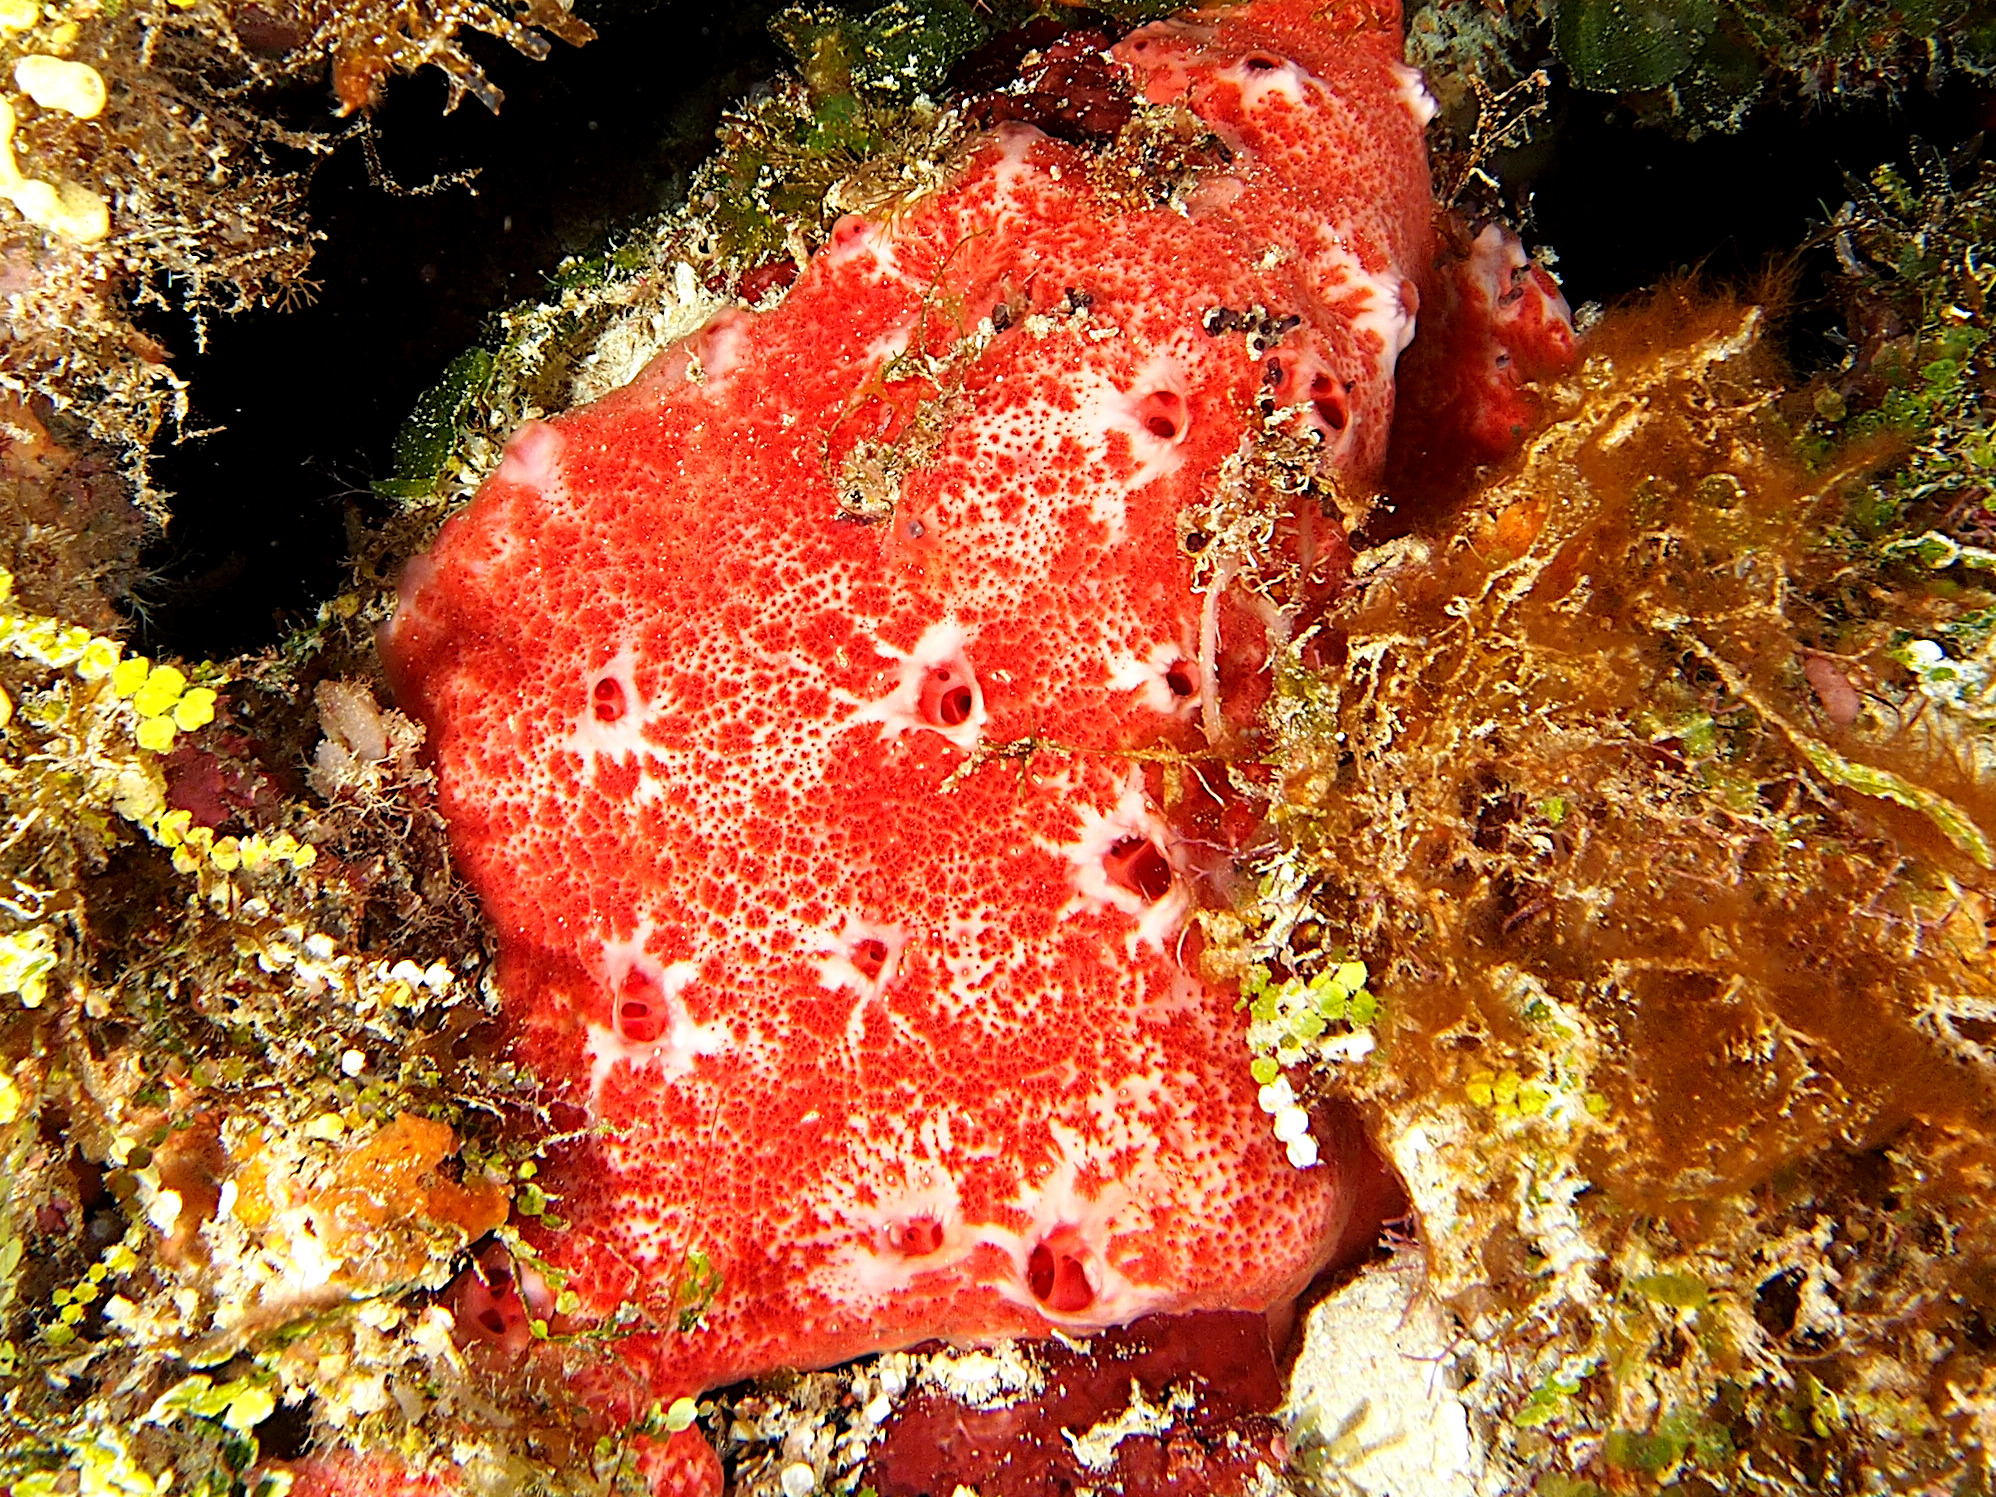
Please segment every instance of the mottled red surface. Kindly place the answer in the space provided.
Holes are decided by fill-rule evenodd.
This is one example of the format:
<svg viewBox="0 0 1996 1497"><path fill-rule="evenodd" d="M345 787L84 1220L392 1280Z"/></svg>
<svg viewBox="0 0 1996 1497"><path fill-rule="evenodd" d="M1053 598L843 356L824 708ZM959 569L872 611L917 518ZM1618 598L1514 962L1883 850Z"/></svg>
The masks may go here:
<svg viewBox="0 0 1996 1497"><path fill-rule="evenodd" d="M256 764L260 745L238 732L218 728L203 734L199 743L184 738L162 759L168 805L189 812L197 824L216 830L240 830L259 816L274 816L279 798L278 786Z"/></svg>
<svg viewBox="0 0 1996 1497"><path fill-rule="evenodd" d="M1045 1384L1030 1396L991 1407L978 1407L939 1389L925 1388L908 1397L869 1453L862 1479L883 1497L946 1497L965 1484L984 1497L1065 1497L1086 1486L1130 1497L1231 1497L1250 1489L1258 1468L1281 1469L1284 1459L1281 1428L1273 1416L1284 1394L1264 1317L1241 1312L1208 1312L1194 1315L1153 1317L1095 1336L1083 1348L1047 1341L1030 1349Z"/></svg>
<svg viewBox="0 0 1996 1497"><path fill-rule="evenodd" d="M341 1452L305 1461L277 1464L269 1469L285 1471L293 1477L288 1497L365 1497L375 1493L382 1497L433 1497L455 1490L455 1484L445 1475L410 1470L389 1458Z"/></svg>
<svg viewBox="0 0 1996 1497"><path fill-rule="evenodd" d="M1232 997L1193 976L1193 906L1225 901L1252 819L1216 762L1261 704L1274 606L1194 564L1236 500L1277 516L1262 548L1300 569L1295 599L1336 586L1350 557L1334 525L1243 482L1239 457L1264 428L1315 443L1316 462L1363 485L1380 470L1394 408L1394 365L1436 269L1422 131L1428 106L1387 7L1257 0L1210 21L1145 27L1113 51L1130 95L1192 109L1227 149L1177 200L1142 209L1098 200L1086 152L1015 122L976 140L950 183L884 222L848 218L773 311L726 313L613 396L515 434L500 470L409 573L385 649L402 703L428 723L458 854L502 935L501 983L520 1048L586 1135L548 1173L568 1229L539 1239L592 1320L632 1302L655 1328L614 1343L637 1385L660 1399L782 1366L821 1366L882 1347L1116 1326L1156 1312L1279 1308L1310 1280L1348 1224L1353 1148L1328 1134L1322 1164L1292 1167L1258 1107ZM1458 334L1485 361L1433 403L1475 422L1510 385L1502 334ZM676 1289L692 1253L709 1255L722 1283L699 1330L674 1330ZM695 1491L711 1472L683 1451L656 1480Z"/></svg>

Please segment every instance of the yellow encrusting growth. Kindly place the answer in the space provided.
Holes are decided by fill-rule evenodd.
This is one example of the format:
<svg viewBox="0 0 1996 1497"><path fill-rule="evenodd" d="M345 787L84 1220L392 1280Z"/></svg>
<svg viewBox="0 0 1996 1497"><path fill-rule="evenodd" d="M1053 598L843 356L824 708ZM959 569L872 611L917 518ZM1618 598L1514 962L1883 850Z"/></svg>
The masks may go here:
<svg viewBox="0 0 1996 1497"><path fill-rule="evenodd" d="M42 54L31 54L18 60L13 71L16 85L40 107L59 110L81 119L91 119L101 113L108 100L107 86L101 74L91 65Z"/></svg>
<svg viewBox="0 0 1996 1497"><path fill-rule="evenodd" d="M164 812L144 825L158 843L172 850L174 868L190 874L205 865L220 873L232 873L241 868L255 874L284 863L301 870L311 867L318 855L315 847L281 831L269 837L257 832L245 837L225 836L217 838L211 828L192 824L191 812L178 809Z"/></svg>
<svg viewBox="0 0 1996 1497"><path fill-rule="evenodd" d="M1251 1074L1259 1086L1259 1102L1293 1166L1304 1170L1318 1163L1319 1149L1309 1130L1309 1115L1283 1071L1305 1065L1330 1066L1363 1060L1375 1048L1371 1027L1377 1016L1377 1000L1366 986L1368 971L1363 962L1334 959L1307 979L1295 975L1276 982L1266 965L1254 964L1241 981L1242 1003L1251 1013L1247 1040L1252 1053ZM1263 879L1264 896L1283 876L1279 867ZM1272 955L1277 944L1266 939L1256 949Z"/></svg>
<svg viewBox="0 0 1996 1497"><path fill-rule="evenodd" d="M144 657L132 657L120 662L111 673L112 688L120 697L129 697L140 720L135 734L141 746L161 753L171 749L177 732L196 730L214 720L217 692L206 686L189 686L187 675L173 665L154 666Z"/></svg>
<svg viewBox="0 0 1996 1497"><path fill-rule="evenodd" d="M12 576L0 569L0 650L48 669L70 673L77 683L68 705L93 711L99 725L117 724L146 756L170 752L180 734L195 732L214 721L219 697L214 686L192 684L183 668L138 656L122 657L120 644L83 628L20 610L11 603ZM100 732L92 735L99 752L98 775L114 810L170 851L179 872L261 873L283 865L299 871L313 866L318 850L285 831L218 837L209 827L194 825L191 811L168 807L157 770L137 755L121 763L109 737ZM19 982L40 984L48 966L28 973L24 946L20 953L0 954L0 993L20 993L30 1008L41 1002L42 986L5 986L20 969ZM11 699L1 692L0 730L15 715ZM0 939L18 943L28 938L19 935ZM215 668L203 665L196 673L211 674Z"/></svg>
<svg viewBox="0 0 1996 1497"><path fill-rule="evenodd" d="M413 887L448 906L453 890L433 817L414 816L439 851L419 862L408 815L378 834L369 818L398 787L410 812L430 783L413 755L421 731L394 712L375 712L390 745L364 795L346 787L276 805L291 829L206 827L172 796L190 766L243 788L235 807L268 806L274 792L219 734L169 768L159 756L229 711L241 727L295 694L270 692L254 660L232 670L126 655L116 639L24 605L0 567L0 1070L0 1394L11 1422L0 1448L0 1489L41 1493L200 1489L201 1472L254 1462L257 1429L282 1401L313 1407L318 1425L360 1440L379 1419L387 1384L422 1387L427 1420L459 1428L474 1394L439 1292L463 1269L465 1248L505 1224L536 1145L493 1135L507 1108L532 1109L515 1068L503 1063L467 1075L450 1047L490 1014L469 900L388 950L370 942L358 903L339 881L295 877L328 853L371 860L375 889ZM124 1237L93 1261L90 1237L50 1232L48 1221L82 1221L70 1159L87 1160L123 1219ZM50 1398L54 1368L93 1359L83 1397ZM520 1209L549 1220L547 1193L523 1186ZM40 575L23 572L22 587L42 599ZM272 1481L231 1488L275 1497Z"/></svg>
<svg viewBox="0 0 1996 1497"><path fill-rule="evenodd" d="M46 997L48 975L57 963L53 931L47 925L36 925L24 931L0 935L0 995L18 995L23 1006L31 1009L39 1007Z"/></svg>
<svg viewBox="0 0 1996 1497"><path fill-rule="evenodd" d="M82 243L92 243L104 239L110 232L109 206L103 198L91 189L67 180L53 182L23 175L15 158L12 139L18 121L12 104L0 97L0 197L5 197L28 221Z"/></svg>

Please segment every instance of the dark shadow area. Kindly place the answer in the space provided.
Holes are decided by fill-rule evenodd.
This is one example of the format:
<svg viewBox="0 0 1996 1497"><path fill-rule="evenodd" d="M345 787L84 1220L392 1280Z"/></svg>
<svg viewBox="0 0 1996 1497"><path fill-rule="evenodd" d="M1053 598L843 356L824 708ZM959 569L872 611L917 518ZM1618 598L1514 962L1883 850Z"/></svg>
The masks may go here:
<svg viewBox="0 0 1996 1497"><path fill-rule="evenodd" d="M1917 92L1828 108L1763 106L1743 132L1688 141L1636 124L1628 111L1607 98L1556 87L1550 140L1498 162L1507 185L1530 192L1533 218L1527 241L1556 248L1558 274L1571 305L1614 301L1677 271L1693 270L1734 285L1750 285L1772 260L1794 249L1850 196L1845 174L1861 178L1886 161L1906 162L1917 140L1949 151L1974 132L1988 96L1963 80L1936 93Z"/></svg>
<svg viewBox="0 0 1996 1497"><path fill-rule="evenodd" d="M1838 210L1879 166L1890 163L1915 185L1949 156L1973 157L1990 92L1961 80L1941 90L1844 104L1836 109L1767 106L1741 133L1688 140L1642 124L1614 100L1557 85L1551 99L1551 124L1535 142L1492 163L1510 201L1529 205L1526 244L1556 253L1555 271L1570 307L1613 306L1677 276L1716 291L1725 288L1769 306L1775 343L1802 379L1842 361L1846 300L1829 235ZM1419 334L1400 362L1402 397L1384 483L1388 503L1364 526L1369 544L1406 533L1454 511L1481 480L1489 455L1466 449L1456 434L1447 325L1424 315Z"/></svg>
<svg viewBox="0 0 1996 1497"><path fill-rule="evenodd" d="M313 219L325 236L309 273L318 290L308 307L209 320L205 352L185 315L153 316L147 330L167 344L191 387L190 430L222 429L160 449L154 471L176 514L168 535L148 548L138 623L142 647L215 658L267 645L341 584L349 506L371 511L370 481L387 471L393 436L415 401L496 310L536 294L564 255L590 250L617 226L672 204L683 192L688 173L710 152L721 107L775 70L779 54L766 29L770 0L723 8L704 0L680 0L643 15L602 18L597 42L534 63L481 36L469 43L506 100L497 117L472 101L445 116L445 81L433 70L393 82L371 122L380 181L357 128L319 168L311 190ZM474 180L421 193L426 184L473 169ZM304 102L329 118L331 95Z"/></svg>

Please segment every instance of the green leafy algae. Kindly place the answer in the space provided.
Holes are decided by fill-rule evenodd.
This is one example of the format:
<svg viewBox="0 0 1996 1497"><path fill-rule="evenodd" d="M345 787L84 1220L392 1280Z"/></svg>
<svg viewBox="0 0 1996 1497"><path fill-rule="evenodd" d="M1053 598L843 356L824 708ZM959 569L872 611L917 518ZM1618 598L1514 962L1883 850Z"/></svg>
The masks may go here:
<svg viewBox="0 0 1996 1497"><path fill-rule="evenodd" d="M1655 89L1684 73L1716 26L1719 12L1716 0L1562 0L1555 17L1554 44L1558 55L1582 87L1605 93Z"/></svg>
<svg viewBox="0 0 1996 1497"><path fill-rule="evenodd" d="M457 356L446 369L440 380L420 397L398 433L393 448L393 476L375 484L378 491L397 498L420 498L433 492L461 435L464 421L492 377L496 359L486 348L472 348Z"/></svg>

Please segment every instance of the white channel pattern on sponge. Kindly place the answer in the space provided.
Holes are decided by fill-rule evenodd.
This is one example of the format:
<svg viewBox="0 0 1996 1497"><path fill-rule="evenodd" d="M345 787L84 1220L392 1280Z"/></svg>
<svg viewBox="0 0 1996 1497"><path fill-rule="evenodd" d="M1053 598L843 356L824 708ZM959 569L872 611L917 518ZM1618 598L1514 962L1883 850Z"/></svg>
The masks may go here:
<svg viewBox="0 0 1996 1497"><path fill-rule="evenodd" d="M880 366L878 377L885 379L885 367L906 355L911 342L921 328L920 320L902 323L882 333L861 351L859 358L862 363Z"/></svg>
<svg viewBox="0 0 1996 1497"><path fill-rule="evenodd" d="M867 920L847 911L836 932L822 929L805 933L802 944L818 974L819 982L827 991L852 993L857 998L847 1020L845 1035L848 1049L857 1054L862 1044L866 1011L894 984L911 935L905 927ZM886 952L878 973L870 977L851 960L857 945L867 940L878 941Z"/></svg>
<svg viewBox="0 0 1996 1497"><path fill-rule="evenodd" d="M1151 433L1143 421L1149 397L1164 392L1184 397L1187 367L1193 363L1190 332L1132 368L1125 341L1094 344L1071 320L1033 317L1024 324L1029 337L1082 344L1078 355L1061 348L1056 357L1079 364L1065 383L1079 407L1037 391L990 397L954 429L934 489L925 495L943 533L962 554L1005 558L1013 565L980 568L957 578L965 612L1007 614L1016 606L1016 590L1025 580L1039 581L1075 538L1098 526L1113 543L1124 531L1130 495L1183 466L1182 430L1168 440ZM1104 650L1119 635L1110 603L1081 615L1086 627L1099 631ZM1119 472L1127 460L1111 465L1111 433L1119 434L1137 471ZM1056 464L1060 478L1058 499L1049 500L1040 488Z"/></svg>
<svg viewBox="0 0 1996 1497"><path fill-rule="evenodd" d="M1204 693L1204 683L1197 679L1200 673L1194 663L1195 649L1190 643L1176 644L1166 641L1155 644L1146 655L1140 657L1112 648L1107 651L1108 689L1118 692L1138 692L1140 704L1150 710L1170 716L1187 716L1197 710ZM1194 691L1182 697L1171 688L1168 678L1174 667L1193 679Z"/></svg>
<svg viewBox="0 0 1996 1497"><path fill-rule="evenodd" d="M1484 324L1494 332L1505 324L1515 322L1529 310L1535 310L1535 298L1511 294L1521 281L1520 274L1532 263L1519 238L1494 224L1487 226L1473 242L1466 277L1484 303ZM1564 296L1554 292L1548 299L1562 317L1570 315ZM1494 335L1490 340L1493 355L1502 349Z"/></svg>
<svg viewBox="0 0 1996 1497"><path fill-rule="evenodd" d="M665 1006L667 1020L657 1041L629 1041L613 1024L588 1023L584 1049L590 1065L589 1104L592 1114L598 1113L605 1083L619 1064L638 1070L658 1067L663 1083L672 1083L691 1073L700 1058L723 1053L736 1043L727 1025L717 1020L703 1025L693 1020L680 996L699 974L699 962L683 960L663 965L645 949L653 929L642 919L630 939L605 939L600 946L600 982L615 1005L633 971L646 978Z"/></svg>
<svg viewBox="0 0 1996 1497"><path fill-rule="evenodd" d="M1113 1264L1107 1248L1118 1235L1150 1226L1148 1212L1138 1204L1156 1182L1156 1140L1148 1129L1125 1129L1127 1144L1139 1154L1134 1165L1114 1158L1128 1151L1113 1144L1090 1146L1072 1129L1057 1122L1050 1125L1058 1158L1054 1168L1038 1181L1026 1180L1010 1204L1030 1219L1030 1227L1016 1233L989 1223L976 1227L981 1240L1006 1250L1014 1272L992 1286L1000 1296L1057 1322L1092 1328L1125 1324L1169 1305L1173 1297L1168 1290L1134 1283ZM1081 1261L1092 1296L1084 1311L1062 1312L1041 1303L1031 1290L1028 1267L1033 1249L1061 1230L1086 1250ZM1079 1187L1083 1166L1111 1181L1093 1198Z"/></svg>
<svg viewBox="0 0 1996 1497"><path fill-rule="evenodd" d="M1156 354L1137 370L1129 388L1093 370L1077 371L1072 388L1079 407L1070 413L1048 413L1044 420L1055 435L1064 430L1078 440L1088 461L1100 470L1106 462L1110 434L1119 433L1127 439L1138 468L1126 478L1112 479L1104 472L1086 488L1090 518L1108 528L1112 540L1121 541L1126 525L1128 496L1152 482L1177 471L1183 465L1182 446L1190 421L1182 421L1172 438L1159 437L1146 426L1145 411L1149 398L1165 392L1183 400L1189 384L1183 364L1168 355Z"/></svg>
<svg viewBox="0 0 1996 1497"><path fill-rule="evenodd" d="M907 1164L905 1181L868 1192L864 1200L847 1199L831 1218L834 1223L816 1239L833 1248L830 1263L813 1277L833 1304L871 1306L899 1296L917 1277L955 1266L975 1250L978 1240L964 1222L956 1179L932 1154ZM910 1257L893 1245L893 1234L918 1219L935 1223L940 1231L938 1246L931 1253Z"/></svg>
<svg viewBox="0 0 1996 1497"><path fill-rule="evenodd" d="M638 805L654 801L663 793L663 782L653 769L658 762L655 747L647 741L643 733L652 716L646 711L634 677L638 658L634 646L625 641L611 659L583 679L583 706L569 734L555 745L558 750L575 754L592 773L599 756L620 765L635 759L640 772L639 785L633 799ZM622 715L612 722L597 718L595 711L595 690L605 680L618 684L623 704Z"/></svg>
<svg viewBox="0 0 1996 1497"><path fill-rule="evenodd" d="M1304 109L1331 97L1331 91L1323 81L1292 59L1282 59L1273 66L1251 67L1246 57L1217 72L1215 77L1235 85L1240 90L1243 109L1249 113L1261 111L1274 100L1292 109ZM1264 65L1271 60L1269 53L1250 54Z"/></svg>
<svg viewBox="0 0 1996 1497"><path fill-rule="evenodd" d="M901 965L902 981L920 984L925 1001L959 1034L983 1033L995 1044L1031 1009L1030 1001L1019 996L1036 985L1058 981L1058 971L1072 959L1062 942L1022 950L1005 926L982 915L973 914L914 932ZM1144 1002L1149 983L1144 975L1113 959L1113 955L1097 943L1088 947L1120 975L1115 1003L1131 1011ZM1042 780L1051 794L1064 800L1066 778ZM1058 863L1044 871L1058 878Z"/></svg>
<svg viewBox="0 0 1996 1497"><path fill-rule="evenodd" d="M1139 946L1148 946L1162 956L1190 906L1173 836L1144 793L1142 769L1133 765L1120 787L1114 807L1106 814L1083 802L1076 807L1080 827L1075 841L1047 848L1065 858L1075 893L1059 914L1064 919L1076 913L1093 914L1111 907L1136 919L1136 928L1126 939L1126 952L1134 959ZM1174 875L1170 890L1154 903L1112 881L1105 862L1112 848L1130 838L1149 840L1170 862Z"/></svg>
<svg viewBox="0 0 1996 1497"><path fill-rule="evenodd" d="M1151 23L1130 33L1110 51L1110 55L1133 69L1143 86L1143 96L1149 103L1169 105L1183 102L1192 81L1192 66L1183 49L1201 48L1214 34L1213 27L1185 20L1173 19ZM1168 44L1139 59L1137 47L1154 41Z"/></svg>
<svg viewBox="0 0 1996 1497"><path fill-rule="evenodd" d="M949 978L946 986L932 989L934 998L945 1005L951 1018L959 1018L980 1008L989 998L995 982L1011 968L1001 942L1009 939L1009 933L987 915L974 913L949 919L941 932L935 959ZM1000 941L990 939L996 933Z"/></svg>
<svg viewBox="0 0 1996 1497"><path fill-rule="evenodd" d="M619 1251L633 1275L635 1290L647 1282L670 1282L684 1267L688 1246L711 1240L695 1214L671 1205L657 1193L638 1190L625 1196L626 1213L618 1222ZM605 1163L614 1178L639 1179L655 1161L659 1145L657 1134L641 1125L604 1128L599 1135Z"/></svg>
<svg viewBox="0 0 1996 1497"><path fill-rule="evenodd" d="M712 767L702 749L661 743L647 734L676 704L668 686L648 701L638 690L636 676L642 658L636 646L626 642L608 662L579 676L583 705L566 732L547 740L549 751L538 756L543 793L551 783L551 762L562 753L578 758L589 777L600 775L603 761L618 764L635 763L639 780L628 801L636 808L659 805L679 787L711 781ZM821 780L836 751L836 741L855 721L834 715L806 720L791 718L758 726L738 764L749 773L777 764L788 766L800 786ZM764 668L804 689L816 685L847 706L864 709L866 704L824 681L824 667L794 651L770 648L745 635L711 642L709 652L687 656L685 663L712 678ZM624 716L611 723L594 718L593 687L604 679L616 680L624 694ZM708 785L708 794L722 797L738 789L740 781Z"/></svg>
<svg viewBox="0 0 1996 1497"><path fill-rule="evenodd" d="M899 1137L880 1139L879 1119L852 1118L855 1171L873 1164L872 1179L846 1177L826 1181L826 1202L805 1214L827 1224L804 1240L831 1249L827 1263L812 1272L813 1286L832 1304L851 1310L870 1308L909 1290L921 1277L963 1265L982 1249L997 1248L1010 1271L986 1284L1001 1298L1058 1323L1093 1329L1122 1324L1169 1305L1173 1296L1164 1289L1136 1284L1116 1267L1109 1250L1117 1236L1150 1228L1149 1212L1139 1203L1157 1181L1157 1133L1135 1114L1165 1089L1161 1075L1128 1078L1111 1092L1083 1103L1104 1133L1104 1142L1088 1143L1073 1126L1051 1122L1057 1162L1040 1181L1025 1181L1006 1206L1028 1219L1021 1229L965 1220L955 1179L943 1158L977 1156L952 1135L945 1109L930 1111L916 1126L893 1130ZM1092 1296L1085 1310L1064 1313L1042 1303L1031 1289L1030 1262L1033 1251L1058 1233L1077 1248ZM907 1257L893 1246L893 1234L915 1220L932 1221L941 1233L936 1250ZM1092 1197L1079 1186L1084 1173L1113 1182ZM896 1178L883 1178L879 1166L891 1158Z"/></svg>
<svg viewBox="0 0 1996 1497"><path fill-rule="evenodd" d="M1368 332L1378 340L1381 350L1374 375L1383 382L1390 381L1399 355L1415 337L1418 297L1410 280L1392 266L1378 273L1370 272L1348 246L1346 233L1327 225L1320 230L1318 246L1309 255L1310 268L1318 283L1319 294L1340 304L1340 310L1363 349Z"/></svg>
<svg viewBox="0 0 1996 1497"><path fill-rule="evenodd" d="M1386 64L1396 84L1396 96L1420 128L1425 129L1438 112L1439 104L1426 86L1424 77L1419 69L1400 61L1391 60Z"/></svg>
<svg viewBox="0 0 1996 1497"><path fill-rule="evenodd" d="M983 490L955 482L937 497L943 523L957 545L982 552L987 546L1018 560L1025 576L1042 576L1050 559L1059 554L1062 534L1084 518L1104 528L1113 542L1126 531L1128 494L1182 465L1177 441L1157 438L1142 425L1141 401L1128 393L1121 382L1094 370L1077 372L1069 382L1080 408L1068 409L1038 395L997 412L979 412L976 446L952 454L952 467L985 483ZM1043 513L1007 517L1002 508L1006 496L1026 493L1045 470L1055 464L1092 467L1085 480L1073 483L1063 505L1042 504ZM1125 435L1140 469L1128 479L1112 476L1106 468L1110 432ZM980 607L1003 607L1014 585L995 576L988 584L966 579L963 590ZM1009 457L1015 470L1002 486L990 478L992 460Z"/></svg>
<svg viewBox="0 0 1996 1497"><path fill-rule="evenodd" d="M875 640L874 649L897 664L898 683L886 696L861 706L846 725L879 724L884 737L892 739L912 730L932 731L967 753L976 749L987 715L981 686L966 652L967 633L953 616L928 626L911 651L903 652L885 641ZM948 668L960 674L972 693L972 708L961 723L950 725L931 723L921 713L922 694L933 672Z"/></svg>
<svg viewBox="0 0 1996 1497"><path fill-rule="evenodd" d="M1154 985L1136 1002L1135 1011L1157 1019L1170 1014L1203 1012L1210 1001L1210 994L1202 979L1178 965L1171 973L1169 982L1161 986Z"/></svg>
<svg viewBox="0 0 1996 1497"><path fill-rule="evenodd" d="M551 512L576 513L577 509L560 468L566 439L550 424L536 420L523 423L508 439L492 479L524 489L541 508ZM519 551L518 527L487 527L480 532L481 550L465 556L461 564L468 574L481 580L510 566ZM433 568L428 553L421 553L407 565L400 587L397 619L412 608L417 593L426 587ZM516 496L511 503L523 502Z"/></svg>

